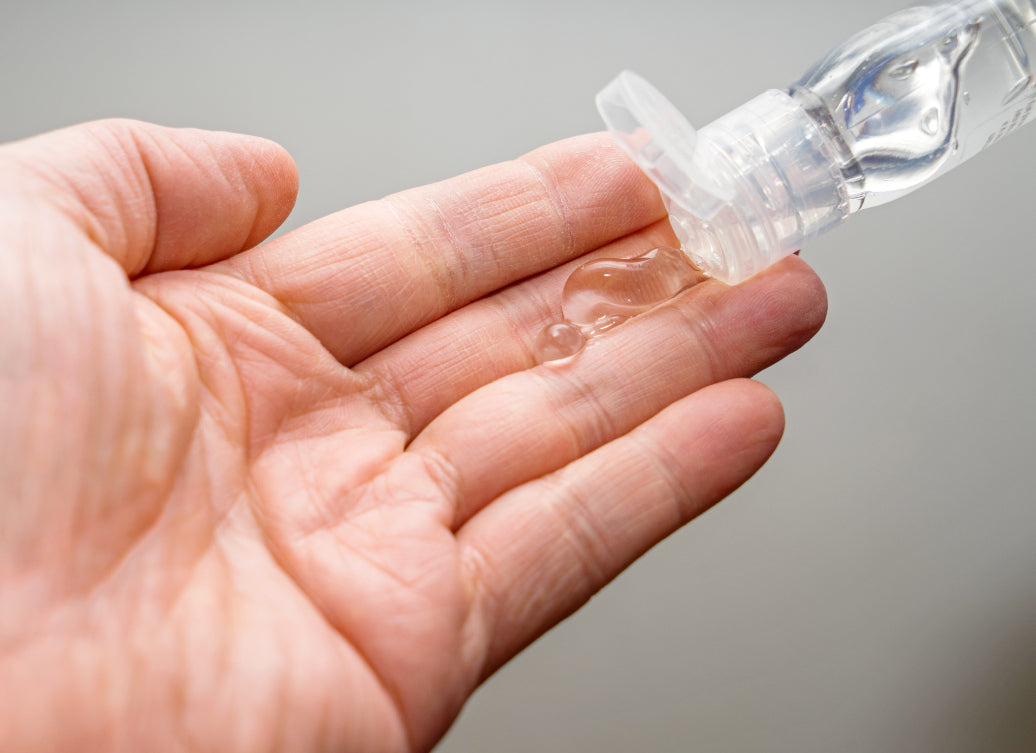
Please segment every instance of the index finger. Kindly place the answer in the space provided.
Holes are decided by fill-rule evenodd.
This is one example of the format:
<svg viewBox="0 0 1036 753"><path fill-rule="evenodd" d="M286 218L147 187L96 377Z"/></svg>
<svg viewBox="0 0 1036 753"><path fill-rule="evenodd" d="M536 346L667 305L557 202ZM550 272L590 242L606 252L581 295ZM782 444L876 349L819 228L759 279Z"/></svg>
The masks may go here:
<svg viewBox="0 0 1036 753"><path fill-rule="evenodd" d="M576 137L537 149L521 158L338 212L221 264L273 296L342 362L350 365L453 310L516 281L563 263L659 220L666 214L656 188L606 133Z"/></svg>

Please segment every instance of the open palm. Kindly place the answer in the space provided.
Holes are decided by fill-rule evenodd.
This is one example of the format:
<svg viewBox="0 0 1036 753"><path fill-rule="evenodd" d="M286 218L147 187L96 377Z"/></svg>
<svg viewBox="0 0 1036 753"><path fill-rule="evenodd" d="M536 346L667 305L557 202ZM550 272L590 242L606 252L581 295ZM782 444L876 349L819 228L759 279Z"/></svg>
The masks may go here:
<svg viewBox="0 0 1036 753"><path fill-rule="evenodd" d="M109 120L0 147L0 727L5 750L420 751L434 746L477 684L546 629L574 610L638 555L744 481L770 455L782 430L781 406L765 388L744 378L803 344L824 318L824 291L807 267L795 258L736 288L707 282L596 340L564 366L536 366L530 346L540 328L555 317L566 271L587 255L630 256L673 241L654 187L605 136L580 137L541 149L519 160L349 209L257 246L288 214L297 188L294 166L281 148L259 139Z"/></svg>

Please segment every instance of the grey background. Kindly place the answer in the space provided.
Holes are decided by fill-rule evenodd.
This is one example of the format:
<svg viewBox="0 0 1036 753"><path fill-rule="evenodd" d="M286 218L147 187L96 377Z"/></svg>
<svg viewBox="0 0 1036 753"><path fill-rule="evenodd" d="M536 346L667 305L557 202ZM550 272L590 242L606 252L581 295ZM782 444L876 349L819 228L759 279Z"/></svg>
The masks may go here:
<svg viewBox="0 0 1036 753"><path fill-rule="evenodd" d="M503 670L476 695L440 749L444 752L693 751L756 753L1035 751L1036 747L1036 519L1032 478L1036 417L1033 301L1036 127L1030 126L928 188L889 206L866 212L804 252L828 285L831 304L827 327L804 350L761 376L785 401L789 429L775 457L744 489L649 554L583 610ZM3 3L0 25L0 139L7 140L81 120L112 115L263 134L288 146L301 168L302 193L288 228L350 204L518 155L544 142L600 128L592 96L619 69L632 67L668 93L700 125L766 88L787 84L828 47L901 5L897 0L744 0L740 3L668 2L370 3L32 2Z"/></svg>

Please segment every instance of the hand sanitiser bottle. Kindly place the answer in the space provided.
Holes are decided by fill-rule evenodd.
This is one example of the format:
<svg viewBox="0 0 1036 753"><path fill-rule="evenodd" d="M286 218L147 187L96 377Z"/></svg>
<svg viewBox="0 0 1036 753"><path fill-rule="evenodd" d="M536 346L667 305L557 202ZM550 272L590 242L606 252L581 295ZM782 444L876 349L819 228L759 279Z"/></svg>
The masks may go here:
<svg viewBox="0 0 1036 753"><path fill-rule="evenodd" d="M598 259L580 267L568 278L562 297L562 320L543 329L533 347L539 362L563 361L579 352L585 342L708 276L735 285L803 246L864 207L882 204L916 189L1006 136L1029 120L1036 105L1036 92L1030 55L1036 55L1036 0L952 0L903 10L862 31L824 57L786 91L770 90L696 132L664 96L635 74L623 72L598 95L597 103L610 132L659 187L681 249L662 248L630 260Z"/></svg>
<svg viewBox="0 0 1036 753"><path fill-rule="evenodd" d="M955 0L901 11L860 32L822 59L786 91L770 90L696 132L660 92L632 73L622 73L597 96L598 106L611 132L661 190L675 232L690 260L710 277L735 285L839 224L857 210L891 201L930 181L1004 137L1031 119L1036 102L1031 56L1036 55L1036 0Z"/></svg>

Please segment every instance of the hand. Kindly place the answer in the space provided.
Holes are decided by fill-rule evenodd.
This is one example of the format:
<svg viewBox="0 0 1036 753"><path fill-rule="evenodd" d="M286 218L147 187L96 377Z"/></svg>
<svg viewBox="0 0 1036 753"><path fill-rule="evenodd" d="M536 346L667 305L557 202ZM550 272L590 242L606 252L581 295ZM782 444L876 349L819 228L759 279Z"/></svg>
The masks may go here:
<svg viewBox="0 0 1036 753"><path fill-rule="evenodd" d="M556 318L566 272L587 255L630 256L673 241L654 187L604 135L551 144L519 160L340 212L259 246L291 210L298 181L291 160L279 147L259 139L114 121L76 127L0 148L0 600L0 730L6 751L419 751L435 744L479 682L587 599L645 550L741 484L772 453L783 427L780 405L767 389L744 378L802 345L821 324L826 305L820 282L794 258L734 289L709 281L598 339L564 366L535 366L530 345L540 328Z"/></svg>

